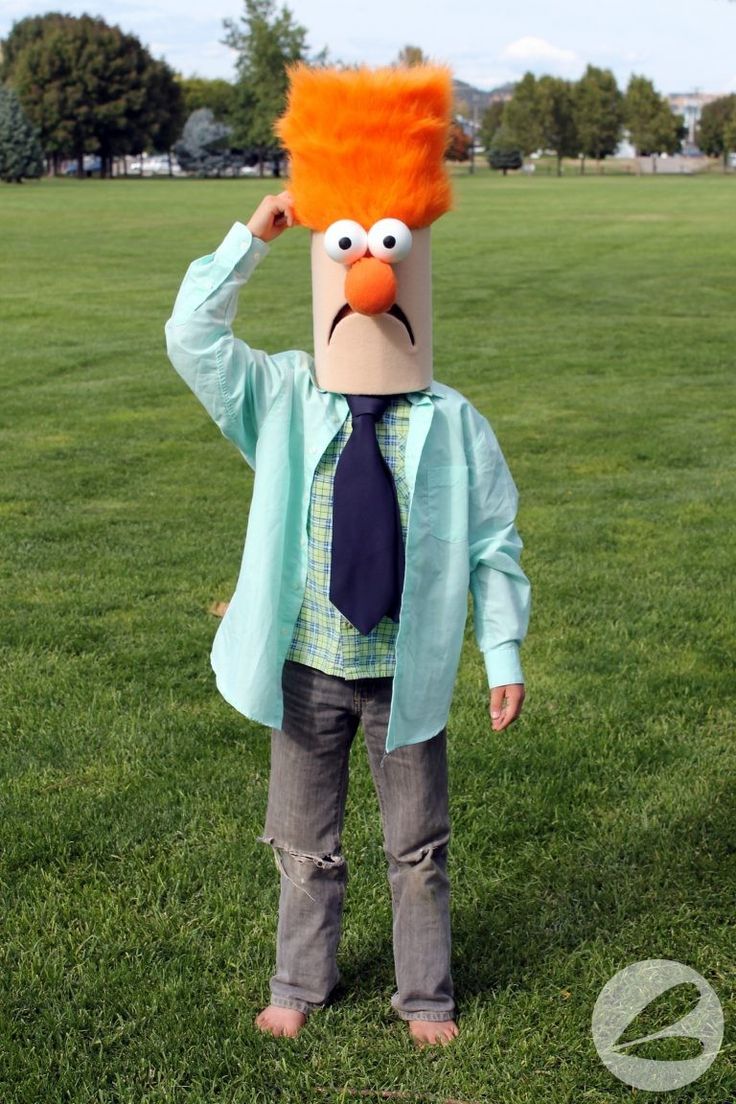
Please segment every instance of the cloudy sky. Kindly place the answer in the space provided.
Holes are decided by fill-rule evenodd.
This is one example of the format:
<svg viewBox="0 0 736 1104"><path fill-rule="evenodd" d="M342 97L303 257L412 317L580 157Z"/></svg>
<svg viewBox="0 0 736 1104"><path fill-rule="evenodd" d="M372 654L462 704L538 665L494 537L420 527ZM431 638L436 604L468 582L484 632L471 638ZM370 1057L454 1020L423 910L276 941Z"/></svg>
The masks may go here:
<svg viewBox="0 0 736 1104"><path fill-rule="evenodd" d="M661 92L693 91L736 92L736 0L546 0L498 0L486 4L479 0L416 0L286 0L296 20L308 29L310 46L316 51L326 45L333 60L379 65L392 61L403 44L416 44L435 59L450 63L457 77L486 90L521 76L527 70L577 79L588 62L612 69L623 85L633 71L650 77ZM0 37L4 36L16 19L50 10L95 14L137 35L156 57L162 57L183 74L233 78L233 53L220 43L223 19L240 17L242 0L63 0L0 0Z"/></svg>

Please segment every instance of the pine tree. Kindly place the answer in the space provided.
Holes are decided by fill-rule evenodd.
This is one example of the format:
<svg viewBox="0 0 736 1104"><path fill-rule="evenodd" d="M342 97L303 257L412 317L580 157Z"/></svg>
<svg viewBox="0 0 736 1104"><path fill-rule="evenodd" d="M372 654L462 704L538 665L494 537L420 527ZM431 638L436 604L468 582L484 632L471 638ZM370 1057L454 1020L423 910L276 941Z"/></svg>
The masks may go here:
<svg viewBox="0 0 736 1104"><path fill-rule="evenodd" d="M232 172L243 164L243 158L230 150L229 144L232 127L216 120L212 111L208 108L200 108L191 113L184 127L181 137L174 147L174 152L182 169L188 172L195 172L200 176L219 176L224 173Z"/></svg>
<svg viewBox="0 0 736 1104"><path fill-rule="evenodd" d="M17 96L10 88L0 86L0 180L21 183L24 177L39 177L43 171L43 162L41 148L36 134L24 114Z"/></svg>

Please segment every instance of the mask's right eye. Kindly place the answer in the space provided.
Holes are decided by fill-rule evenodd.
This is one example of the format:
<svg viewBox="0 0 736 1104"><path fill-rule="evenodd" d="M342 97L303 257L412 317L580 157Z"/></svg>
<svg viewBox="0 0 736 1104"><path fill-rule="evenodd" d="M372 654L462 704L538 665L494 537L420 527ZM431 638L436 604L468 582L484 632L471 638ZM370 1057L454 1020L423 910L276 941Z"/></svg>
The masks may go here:
<svg viewBox="0 0 736 1104"><path fill-rule="evenodd" d="M329 257L335 261L348 265L353 263L365 254L368 247L368 238L367 233L363 227L353 220L343 219L331 224L325 232L324 239L324 247Z"/></svg>

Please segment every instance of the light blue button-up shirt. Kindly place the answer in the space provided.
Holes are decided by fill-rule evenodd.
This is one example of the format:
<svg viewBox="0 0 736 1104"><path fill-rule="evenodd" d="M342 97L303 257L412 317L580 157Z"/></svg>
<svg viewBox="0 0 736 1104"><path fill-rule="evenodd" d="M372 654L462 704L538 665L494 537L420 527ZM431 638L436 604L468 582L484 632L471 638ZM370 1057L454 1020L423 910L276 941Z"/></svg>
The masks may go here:
<svg viewBox="0 0 736 1104"><path fill-rule="evenodd" d="M349 414L346 398L317 386L313 358L301 350L267 354L234 337L232 330L240 289L270 248L237 221L215 252L191 262L165 329L168 355L176 369L256 474L237 588L214 638L211 659L219 691L240 712L265 726L280 728L283 720L282 669L304 598L307 566L307 521L312 479L319 460ZM429 388L408 394L411 406L404 468L411 495L406 543L406 562L386 751L434 737L447 723L465 630L468 588L472 592L474 632L485 661L490 687L524 682L518 651L529 624L530 585L518 562L523 545L515 527L517 490L489 422L455 389L434 381Z"/></svg>

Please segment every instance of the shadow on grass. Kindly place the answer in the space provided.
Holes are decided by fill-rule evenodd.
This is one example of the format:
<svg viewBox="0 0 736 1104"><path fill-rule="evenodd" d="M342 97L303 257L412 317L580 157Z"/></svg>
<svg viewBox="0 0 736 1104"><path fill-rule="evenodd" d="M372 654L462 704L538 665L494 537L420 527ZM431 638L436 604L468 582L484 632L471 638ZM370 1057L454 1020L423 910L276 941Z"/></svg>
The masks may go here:
<svg viewBox="0 0 736 1104"><path fill-rule="evenodd" d="M490 1003L505 988L539 990L558 981L560 968L581 977L599 957L625 964L640 958L676 958L708 973L708 962L699 960L701 949L707 954L708 934L731 925L736 879L736 792L726 776L710 779L707 805L688 807L675 817L652 811L647 815L639 805L606 810L605 823L581 832L580 817L592 822L600 807L577 808L569 823L560 821L544 835L531 832L522 857L506 846L498 848L500 874L468 893L469 883L483 867L480 860L470 869L458 858L452 871L453 977L459 1016L466 1002L475 998ZM357 1006L395 988L390 919L340 958L342 979L334 995L335 1003ZM486 870L494 855L490 847L485 850ZM554 766L555 774L564 768L559 760ZM590 991L590 1009L598 991ZM600 987L612 974L600 977Z"/></svg>

